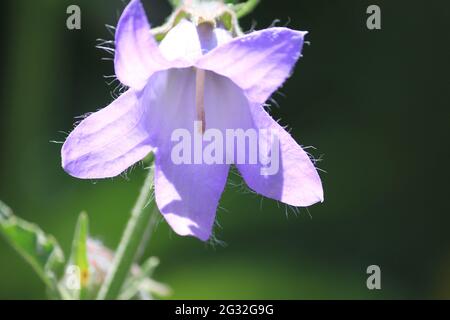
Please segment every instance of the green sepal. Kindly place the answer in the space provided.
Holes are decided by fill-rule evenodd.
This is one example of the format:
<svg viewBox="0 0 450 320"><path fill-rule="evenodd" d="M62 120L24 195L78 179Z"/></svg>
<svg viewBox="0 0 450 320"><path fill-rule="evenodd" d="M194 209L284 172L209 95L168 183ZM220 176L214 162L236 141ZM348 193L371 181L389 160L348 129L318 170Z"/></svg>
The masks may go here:
<svg viewBox="0 0 450 320"><path fill-rule="evenodd" d="M76 272L76 280L78 284L75 289L72 289L74 299L82 300L87 298L90 275L90 270L88 257L87 242L89 234L88 223L88 215L83 211L79 216L72 244L72 249L69 263L66 269L71 268L75 268Z"/></svg>
<svg viewBox="0 0 450 320"><path fill-rule="evenodd" d="M237 1L227 1L228 3L232 3L231 6L235 12L238 19L239 19L251 13L257 6L260 2L260 0L248 0L248 1L241 3L237 3Z"/></svg>

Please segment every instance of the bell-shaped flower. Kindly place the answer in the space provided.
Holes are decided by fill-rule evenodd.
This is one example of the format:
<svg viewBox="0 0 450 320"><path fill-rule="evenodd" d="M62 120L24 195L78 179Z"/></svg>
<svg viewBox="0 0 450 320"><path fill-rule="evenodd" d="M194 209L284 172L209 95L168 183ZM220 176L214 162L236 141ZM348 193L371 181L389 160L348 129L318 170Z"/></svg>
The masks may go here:
<svg viewBox="0 0 450 320"><path fill-rule="evenodd" d="M130 88L107 107L91 115L81 122L68 137L62 149L62 167L72 176L84 179L97 179L117 176L152 152L155 156L155 197L158 208L174 231L181 235L190 235L206 241L210 237L220 197L226 184L231 162L236 166L248 186L257 193L293 206L309 206L323 200L323 192L320 178L314 165L307 154L296 142L264 109L264 104L290 75L295 64L301 55L305 32L276 27L254 32L234 38L226 29L206 23L195 24L187 20L180 20L159 43L153 38L143 6L139 0L132 0L125 9L118 23L115 38L115 74L122 84ZM225 148L224 161L183 163L174 163L172 154L174 146L173 133L180 129L201 137L210 129L223 134L229 129L256 130L259 142L269 142L275 134L278 140L278 149L270 151L279 155L278 171L263 175L264 163L236 162L236 155L229 155L229 148ZM246 157L252 148L245 148Z"/></svg>

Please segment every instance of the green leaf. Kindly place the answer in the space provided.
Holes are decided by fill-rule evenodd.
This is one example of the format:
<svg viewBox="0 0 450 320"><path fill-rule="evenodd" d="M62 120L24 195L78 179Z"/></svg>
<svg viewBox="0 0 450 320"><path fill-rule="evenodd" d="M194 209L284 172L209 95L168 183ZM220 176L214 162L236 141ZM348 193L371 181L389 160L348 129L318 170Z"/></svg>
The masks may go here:
<svg viewBox="0 0 450 320"><path fill-rule="evenodd" d="M180 0L168 0L170 4L171 4L173 8L176 8L180 6L182 1Z"/></svg>
<svg viewBox="0 0 450 320"><path fill-rule="evenodd" d="M64 255L59 245L53 236L45 234L37 225L30 223L15 216L10 208L0 201L0 232L17 252L30 264L51 291L60 298L63 295L60 290L57 283L57 273L64 264Z"/></svg>
<svg viewBox="0 0 450 320"><path fill-rule="evenodd" d="M79 290L75 290L77 295L75 298L78 299L86 299L88 292L89 279L90 275L87 247L88 233L88 217L86 213L82 212L79 217L77 224L73 241L72 245L72 249L71 256L69 264L70 267L75 267L78 274Z"/></svg>
<svg viewBox="0 0 450 320"><path fill-rule="evenodd" d="M236 13L238 19L239 17L239 19L251 13L258 5L260 1L261 0L248 0L245 2L231 5L233 6L233 9Z"/></svg>

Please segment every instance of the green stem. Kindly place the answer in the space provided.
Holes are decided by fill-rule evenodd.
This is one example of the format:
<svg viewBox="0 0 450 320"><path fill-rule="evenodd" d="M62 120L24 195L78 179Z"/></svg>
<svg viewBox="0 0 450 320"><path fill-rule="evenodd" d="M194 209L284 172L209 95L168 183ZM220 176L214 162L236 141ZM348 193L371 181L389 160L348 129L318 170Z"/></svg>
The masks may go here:
<svg viewBox="0 0 450 320"><path fill-rule="evenodd" d="M97 299L102 300L109 300L116 299L119 295L121 289L128 275L146 231L149 225L149 221L156 221L150 217L158 212L153 201L153 189L154 171L152 166L149 171L148 175L141 190L137 201L134 207L114 258L113 265L109 271L103 284L99 292ZM152 210L145 207L152 201L154 206Z"/></svg>
<svg viewBox="0 0 450 320"><path fill-rule="evenodd" d="M247 15L253 11L257 6L259 4L260 0L249 0L244 3L239 4L235 5L235 9L238 20L239 19Z"/></svg>

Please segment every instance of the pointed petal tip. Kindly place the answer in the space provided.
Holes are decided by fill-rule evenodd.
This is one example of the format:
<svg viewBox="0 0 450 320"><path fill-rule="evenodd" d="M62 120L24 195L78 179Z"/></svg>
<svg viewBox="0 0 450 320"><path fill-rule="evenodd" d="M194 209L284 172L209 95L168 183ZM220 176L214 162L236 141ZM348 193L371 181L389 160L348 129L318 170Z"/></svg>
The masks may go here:
<svg viewBox="0 0 450 320"><path fill-rule="evenodd" d="M302 39L309 33L308 31L304 31L296 30L285 27L271 27L271 28L259 30L254 32L255 35L262 34L271 34L273 40L277 40L279 36L284 36L294 38L298 38ZM253 34L251 33L248 35L250 36Z"/></svg>
<svg viewBox="0 0 450 320"><path fill-rule="evenodd" d="M312 188L312 192L316 195L317 200L313 203L323 203L324 201L324 194L322 181L318 172L316 168L315 175L315 180Z"/></svg>
<svg viewBox="0 0 450 320"><path fill-rule="evenodd" d="M126 6L123 12L124 13L132 11L136 12L140 12L144 10L143 8L144 8L142 4L141 0L131 0Z"/></svg>
<svg viewBox="0 0 450 320"><path fill-rule="evenodd" d="M310 193L304 193L306 194L302 197L304 198L298 201L302 203L298 206L304 207L308 207L318 203L323 203L324 201L324 193L323 189L322 182L318 173L316 169L314 176L316 176L315 177L311 179L308 186L309 192Z"/></svg>
<svg viewBox="0 0 450 320"><path fill-rule="evenodd" d="M194 237L204 242L208 241L211 235L211 228L201 227L199 225L188 218L183 217L173 214L165 214L164 216L167 222L174 232L180 236L185 236Z"/></svg>
<svg viewBox="0 0 450 320"><path fill-rule="evenodd" d="M318 203L324 203L325 199L324 198L324 194L322 189L320 189L320 193L317 196L317 200L312 204L311 205Z"/></svg>
<svg viewBox="0 0 450 320"><path fill-rule="evenodd" d="M297 207L308 207L314 205L318 203L323 203L324 201L323 191L321 189L317 192L311 191L310 194L306 195L302 195L302 197L301 198L290 195L282 197L278 200L289 205L291 205Z"/></svg>

